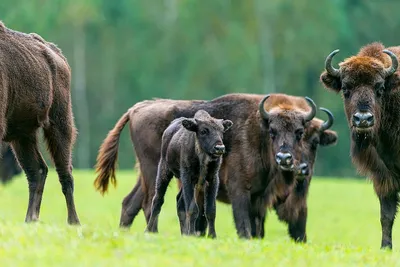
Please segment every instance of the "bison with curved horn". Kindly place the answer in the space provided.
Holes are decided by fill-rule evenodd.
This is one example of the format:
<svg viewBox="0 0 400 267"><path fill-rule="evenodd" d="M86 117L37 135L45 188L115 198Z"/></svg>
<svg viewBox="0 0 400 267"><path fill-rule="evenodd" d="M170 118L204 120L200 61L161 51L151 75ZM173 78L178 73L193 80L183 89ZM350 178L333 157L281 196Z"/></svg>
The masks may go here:
<svg viewBox="0 0 400 267"><path fill-rule="evenodd" d="M288 185L294 184L295 165L299 158L302 138L306 127L315 116L316 108L312 100L281 94L272 94L267 96L248 94L228 94L209 101L193 101L160 99L140 102L135 105L125 113L110 132L100 148L97 163L97 169L98 175L95 181L96 188L104 193L107 189L110 178L115 184L115 164L117 159L118 143L119 137L124 125L130 121L130 127L131 137L140 166L140 176L134 190L124 199L120 225L129 226L140 209L144 210L147 222L149 218L151 203L154 193L157 164L160 157L160 147L162 134L172 120L178 117L192 117L197 110L204 109L212 116L231 120L235 126L225 135L223 141L226 147L226 153L219 173L221 181L225 184L232 206L238 236L250 239L252 231L252 218L261 218L261 214L254 213L251 209L251 204L260 197L260 193L264 191L272 178L279 173L284 176ZM267 111L264 106L271 106Z"/></svg>
<svg viewBox="0 0 400 267"><path fill-rule="evenodd" d="M380 43L375 42L362 47L357 55L349 57L339 64L339 69L332 66L332 59L340 50L335 50L328 55L325 62L325 71L321 74L320 79L326 88L343 96L344 108L351 134L351 154L352 160L360 173L368 176L372 180L374 189L379 199L380 205L380 216L382 235L381 248L392 248L392 229L399 202L400 180L400 141L399 137L400 121L400 83L398 67L398 59L400 52L400 46L386 48Z"/></svg>
<svg viewBox="0 0 400 267"><path fill-rule="evenodd" d="M307 199L309 188L311 182L318 145L325 146L333 145L337 140L337 133L329 129L333 125L334 121L333 115L328 109L319 108L328 115L327 121L323 121L315 117L306 129L303 137L302 144L301 158L296 175L296 183L287 191L280 194L278 193L281 188L287 189L279 175L272 180L266 190L264 202L254 203L253 209L261 209L261 211L271 208L275 210L280 220L288 224L288 231L289 235L293 240L301 242L307 242L306 228L308 211L307 203ZM252 237L264 238L264 226L265 216L258 222L252 220ZM181 195L181 189L177 196L177 209L182 232L184 228L185 213L184 206L184 201ZM207 228L207 221L203 211L202 201L200 201L199 209L201 214L197 222L197 230L200 235L204 236ZM227 193L225 184L220 183L217 200L227 204L231 203ZM178 183L179 188L182 186Z"/></svg>

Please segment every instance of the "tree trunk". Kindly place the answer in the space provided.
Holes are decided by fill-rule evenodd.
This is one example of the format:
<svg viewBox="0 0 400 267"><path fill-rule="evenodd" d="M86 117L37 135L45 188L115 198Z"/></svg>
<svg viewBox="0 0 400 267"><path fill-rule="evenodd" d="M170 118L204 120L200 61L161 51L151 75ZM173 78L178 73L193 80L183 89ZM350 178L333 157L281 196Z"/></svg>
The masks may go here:
<svg viewBox="0 0 400 267"><path fill-rule="evenodd" d="M269 3L261 0L254 0L254 8L255 16L257 23L258 34L260 54L260 66L262 78L263 91L267 93L272 93L276 91L275 79L274 72L274 53L272 43L272 33L270 29L270 22L266 20L266 14L264 6Z"/></svg>
<svg viewBox="0 0 400 267"><path fill-rule="evenodd" d="M116 71L115 62L116 58L115 47L115 39L116 37L110 29L106 29L103 38L103 51L106 51L103 54L103 60L102 64L103 70L103 83L104 87L102 91L104 95L102 106L102 114L104 111L104 116L111 118L114 113L115 105L116 87L115 89L116 78L115 80L116 75Z"/></svg>
<svg viewBox="0 0 400 267"><path fill-rule="evenodd" d="M176 20L178 15L177 10L177 5L176 0L164 0L165 12L164 11L165 17L165 19L166 23L170 24L174 24Z"/></svg>
<svg viewBox="0 0 400 267"><path fill-rule="evenodd" d="M90 168L90 124L88 108L88 103L86 93L86 72L85 49L85 34L84 25L77 25L74 30L73 47L73 94L78 129L77 149L77 168Z"/></svg>

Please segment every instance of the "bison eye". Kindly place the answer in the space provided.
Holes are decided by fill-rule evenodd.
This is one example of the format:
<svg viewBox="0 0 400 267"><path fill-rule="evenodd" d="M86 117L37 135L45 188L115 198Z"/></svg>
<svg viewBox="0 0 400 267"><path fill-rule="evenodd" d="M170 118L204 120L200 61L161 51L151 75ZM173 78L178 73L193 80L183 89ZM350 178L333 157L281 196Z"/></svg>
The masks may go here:
<svg viewBox="0 0 400 267"><path fill-rule="evenodd" d="M376 88L376 95L379 97L384 93L385 89L384 85L385 84L381 83L377 85Z"/></svg>
<svg viewBox="0 0 400 267"><path fill-rule="evenodd" d="M277 133L278 132L274 129L270 128L269 130L269 134L272 139L274 139L276 137Z"/></svg>
<svg viewBox="0 0 400 267"><path fill-rule="evenodd" d="M205 136L203 135L207 135L209 131L207 130L209 129L204 128L206 129L202 129L200 132L200 135Z"/></svg>
<svg viewBox="0 0 400 267"><path fill-rule="evenodd" d="M295 131L296 138L299 142L300 141L304 133L304 130L303 129L299 129Z"/></svg>
<svg viewBox="0 0 400 267"><path fill-rule="evenodd" d="M319 139L318 138L314 138L311 142L311 146L314 150L315 149L318 147L319 143Z"/></svg>
<svg viewBox="0 0 400 267"><path fill-rule="evenodd" d="M342 90L343 95L346 99L347 98L350 96L350 92L347 88L343 87Z"/></svg>

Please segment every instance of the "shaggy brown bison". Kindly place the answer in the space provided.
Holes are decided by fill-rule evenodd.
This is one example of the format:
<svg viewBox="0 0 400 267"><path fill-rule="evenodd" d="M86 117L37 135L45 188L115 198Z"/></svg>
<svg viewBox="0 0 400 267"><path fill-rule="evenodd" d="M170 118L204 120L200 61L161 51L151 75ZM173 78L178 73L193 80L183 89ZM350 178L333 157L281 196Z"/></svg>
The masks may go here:
<svg viewBox="0 0 400 267"><path fill-rule="evenodd" d="M400 54L400 47L390 47L386 49L381 43L371 43L361 48L358 54L350 57L341 62L339 69L334 68L331 63L333 57L339 50L333 51L326 59L325 66L326 70L322 73L320 78L325 87L337 93L342 92L345 111L351 133L351 156L353 161L360 173L367 175L372 179L374 188L380 202L380 217L382 232L381 248L392 248L392 229L399 201L398 194L400 190L400 141L399 137L400 121L400 83L397 58Z"/></svg>
<svg viewBox="0 0 400 267"><path fill-rule="evenodd" d="M232 129L225 134L223 141L226 147L226 152L220 171L220 178L225 183L232 206L237 233L241 237L250 238L252 230L250 218L260 218L261 214L251 210L252 203L261 197L271 178L279 174L283 175L285 182L289 185L294 184L294 165L299 158L301 140L305 129L316 113L316 107L312 100L281 94L274 94L264 97L259 95L245 94L228 94L209 101L186 101L164 100L145 101L138 103L125 113L110 132L100 148L97 163L98 176L95 181L95 187L103 193L107 190L109 179L115 184L115 165L117 158L119 136L125 124L130 121L131 137L140 166L140 180L133 190L124 200L120 226L130 225L134 217L142 207L145 211L147 221L150 214L151 200L154 194L155 182L158 161L160 157L161 137L163 132L172 120L179 117L192 117L197 110L204 109L213 117L228 119L234 123ZM271 106L269 110L265 109L264 104Z"/></svg>
<svg viewBox="0 0 400 267"><path fill-rule="evenodd" d="M198 205L202 205L203 203L199 203L199 194L204 194L204 211L209 227L209 232L208 237L216 238L215 224L216 206L216 198L218 190L219 180L218 172L222 161L222 156L225 152L225 147L222 141L224 132L232 126L232 122L228 120L216 119L212 117L204 110L200 110L195 113L194 118L186 118L182 117L174 120L163 133L161 147L161 157L158 166L155 195L153 199L151 215L147 229L151 232L156 232L156 222L164 200L164 196L170 181L173 176L179 178L182 184L182 190L185 206L185 228L184 233L191 235L195 234L195 224L199 214Z"/></svg>
<svg viewBox="0 0 400 267"><path fill-rule="evenodd" d="M2 142L0 149L1 149L0 166L0 179L1 183L5 184L10 182L13 178L16 175L20 174L22 171L15 157L10 145L6 142Z"/></svg>
<svg viewBox="0 0 400 267"><path fill-rule="evenodd" d="M43 191L47 174L48 168L39 150L37 134L39 127L43 129L48 148L54 162L65 197L68 210L68 224L80 224L75 208L73 193L73 182L71 158L71 152L76 133L71 105L70 88L71 71L66 59L59 48L43 39L35 33L27 34L7 29L4 24L0 22L0 96L1 100L0 111L0 135L2 140L10 143L19 163L26 174L29 186L29 202L25 222L38 221Z"/></svg>
<svg viewBox="0 0 400 267"><path fill-rule="evenodd" d="M334 121L332 113L328 109L319 108L328 114L328 120L324 122L320 119L314 118L306 129L304 135L301 161L296 176L296 183L290 191L287 197L279 198L272 203L268 203L268 198L265 203L260 201L261 209L265 209L272 206L276 212L280 220L288 224L288 233L293 240L302 242L306 242L307 205L307 197L310 184L313 173L313 169L317 153L318 145L324 146L328 146L336 143L337 135L334 131L328 130L332 125ZM199 203L200 215L196 226L196 230L203 237L207 227L207 222L203 212L202 200ZM182 232L184 223L184 201L181 195L182 191L180 190L177 196L177 210ZM217 200L227 204L231 204L223 183L221 183L218 194ZM264 238L264 222L265 218L262 218L259 227L259 233L256 233L256 222L252 220L253 228L252 236ZM268 190L273 191L276 189L272 186L267 189L266 196L272 195ZM279 176L275 179L279 182ZM182 186L178 183L179 188Z"/></svg>

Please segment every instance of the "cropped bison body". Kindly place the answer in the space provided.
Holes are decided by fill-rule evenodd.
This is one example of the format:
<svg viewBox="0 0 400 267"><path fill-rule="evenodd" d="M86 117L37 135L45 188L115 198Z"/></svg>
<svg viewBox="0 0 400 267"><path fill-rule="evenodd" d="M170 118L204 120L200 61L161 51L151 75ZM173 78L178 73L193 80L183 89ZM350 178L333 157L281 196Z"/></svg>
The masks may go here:
<svg viewBox="0 0 400 267"><path fill-rule="evenodd" d="M43 191L47 174L48 168L39 150L37 136L38 129L42 127L49 151L55 165L66 201L68 210L68 224L79 224L79 220L74 206L71 152L76 133L71 105L70 88L71 71L66 59L60 50L53 44L46 41L35 33L27 34L8 29L0 21L0 136L3 141L10 143L18 161L27 176L29 187L29 202L25 222L38 221Z"/></svg>
<svg viewBox="0 0 400 267"><path fill-rule="evenodd" d="M4 142L2 142L0 149L1 149L0 168L0 179L1 183L5 184L10 182L13 178L15 176L21 173L22 171L15 157L11 147L8 143Z"/></svg>
<svg viewBox="0 0 400 267"><path fill-rule="evenodd" d="M329 146L335 144L337 140L337 133L329 129L332 125L334 121L333 115L328 109L321 108L328 116L328 121L323 121L315 117L306 128L302 142L302 154L296 175L296 183L289 190L288 195L280 198L272 199L269 196L274 195L274 191L279 184L279 176L276 177L267 189L265 202L254 203L254 209L258 203L261 209L273 208L276 212L280 220L288 224L288 232L290 237L295 241L306 242L306 229L308 209L307 206L307 197L313 173L314 165L317 154L317 150L318 146ZM177 210L182 232L185 218L184 209L184 201L182 197L182 191L180 190L177 196ZM200 201L199 210L200 208L200 216L197 222L196 230L203 236L206 230L207 224ZM231 204L223 181L221 181L217 198L222 203ZM264 219L261 220L259 233L255 232L256 222L252 221L254 231L252 233L252 237L264 237ZM181 189L181 183L177 184Z"/></svg>
<svg viewBox="0 0 400 267"><path fill-rule="evenodd" d="M129 226L140 209L144 209L147 221L149 219L151 202L154 192L158 161L160 157L161 136L171 121L179 117L192 117L198 109L205 109L212 117L228 119L234 123L232 129L225 134L223 141L226 147L226 152L219 173L221 181L225 184L232 206L237 233L240 237L251 238L252 226L251 220L259 220L264 215L251 210L251 203L260 198L270 182L270 178L280 173L288 186L294 184L295 166L300 154L300 143L305 129L315 115L316 108L312 100L281 94L274 94L264 97L260 95L246 94L228 94L209 101L193 101L161 100L145 101L138 103L125 113L110 132L100 148L97 164L98 177L95 182L97 189L104 193L107 189L110 178L115 184L115 165L117 157L119 135L126 123L130 120L130 127L131 137L140 166L140 178L134 190L124 199L120 225ZM272 107L266 111L266 106Z"/></svg>
<svg viewBox="0 0 400 267"><path fill-rule="evenodd" d="M164 196L169 183L173 176L179 178L182 184L182 190L185 206L185 218L183 234L195 235L195 224L199 214L198 206L204 204L199 202L199 194L203 195L206 218L209 226L209 237L216 238L215 226L216 204L216 198L219 182L219 178L218 174L222 159L222 156L225 152L225 147L222 141L224 132L232 126L232 122L228 120L217 119L213 118L205 110L198 110L193 118L179 118L174 120L163 133L161 147L161 157L158 166L155 194L153 198L151 216L147 228L149 232L157 232L156 222L164 200Z"/></svg>
<svg viewBox="0 0 400 267"><path fill-rule="evenodd" d="M361 48L358 54L350 57L341 62L339 70L332 66L331 62L334 55L338 53L338 49L334 51L326 58L325 70L321 75L321 80L325 87L337 93L342 92L344 107L351 134L351 156L353 161L360 173L367 175L372 179L374 188L380 202L382 235L381 248L392 248L392 229L399 201L398 194L400 190L400 141L399 137L400 121L400 83L398 67L398 58L400 54L400 47L390 47L386 49L379 43L372 43Z"/></svg>

